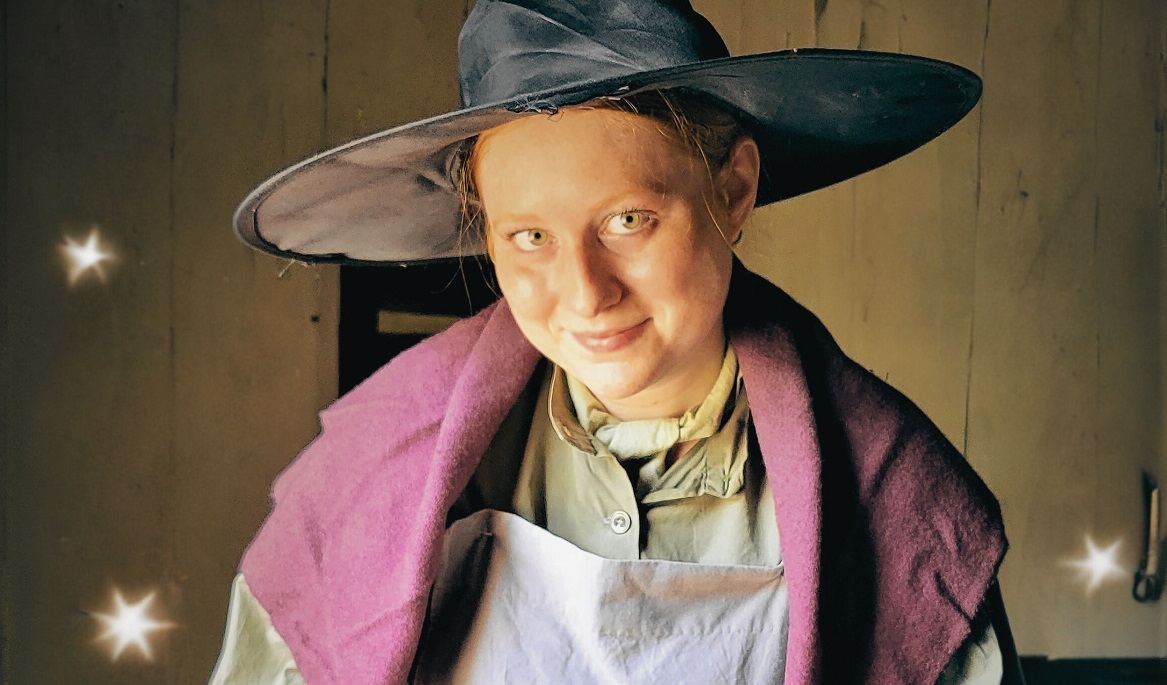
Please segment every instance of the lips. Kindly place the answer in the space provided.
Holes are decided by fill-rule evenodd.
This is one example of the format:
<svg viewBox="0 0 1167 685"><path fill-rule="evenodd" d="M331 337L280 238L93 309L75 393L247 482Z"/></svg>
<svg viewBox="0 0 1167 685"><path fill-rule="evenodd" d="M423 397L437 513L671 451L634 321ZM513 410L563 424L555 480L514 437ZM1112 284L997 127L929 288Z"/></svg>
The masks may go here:
<svg viewBox="0 0 1167 685"><path fill-rule="evenodd" d="M617 351L629 345L642 335L648 326L649 320L647 319L637 324L623 329L614 329L596 332L578 332L572 331L571 335L580 346L593 353L609 353Z"/></svg>

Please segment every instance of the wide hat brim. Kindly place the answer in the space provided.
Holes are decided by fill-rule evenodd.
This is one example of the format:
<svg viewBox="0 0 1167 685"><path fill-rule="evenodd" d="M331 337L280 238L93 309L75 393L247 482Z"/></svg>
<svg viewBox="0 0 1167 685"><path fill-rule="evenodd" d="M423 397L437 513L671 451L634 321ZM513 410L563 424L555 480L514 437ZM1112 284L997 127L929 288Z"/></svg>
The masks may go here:
<svg viewBox="0 0 1167 685"><path fill-rule="evenodd" d="M722 58L573 85L449 113L380 132L327 151L280 172L252 191L235 212L234 227L242 241L265 252L307 262L353 264L401 264L431 262L483 254L481 238L463 229L460 196L451 179L451 166L465 140L518 117L549 113L598 98L624 96L646 89L680 88L700 92L719 101L746 126L759 144L763 165L757 201L759 206L829 186L890 162L920 147L954 125L976 104L981 92L981 79L962 67L928 58L866 51L811 49Z"/></svg>

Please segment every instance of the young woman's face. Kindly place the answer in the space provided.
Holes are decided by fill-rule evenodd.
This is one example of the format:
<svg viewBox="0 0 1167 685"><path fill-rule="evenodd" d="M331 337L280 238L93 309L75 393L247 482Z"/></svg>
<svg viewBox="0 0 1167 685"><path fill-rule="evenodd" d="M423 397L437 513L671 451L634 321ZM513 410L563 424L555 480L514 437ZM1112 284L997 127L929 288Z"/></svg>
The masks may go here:
<svg viewBox="0 0 1167 685"><path fill-rule="evenodd" d="M679 415L703 399L720 369L725 343L721 319L731 271L731 246L752 209L758 174L757 149L751 140L740 141L725 168L710 175L703 161L663 133L660 124L644 117L603 109L573 109L552 117L532 116L494 129L479 140L475 172L499 285L523 333L540 352L584 383L615 416L625 419Z"/></svg>

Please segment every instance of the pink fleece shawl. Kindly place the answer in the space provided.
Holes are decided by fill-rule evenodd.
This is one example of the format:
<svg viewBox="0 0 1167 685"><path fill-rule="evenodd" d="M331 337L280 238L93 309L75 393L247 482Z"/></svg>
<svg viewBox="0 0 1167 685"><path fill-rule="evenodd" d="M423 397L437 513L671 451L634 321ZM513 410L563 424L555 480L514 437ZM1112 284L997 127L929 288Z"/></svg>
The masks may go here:
<svg viewBox="0 0 1167 685"><path fill-rule="evenodd" d="M738 355L760 447L773 489L790 596L790 625L785 684L892 683L931 685L964 640L1007 548L997 503L965 461L911 402L842 354L818 320L778 289L737 264L725 313L726 331ZM403 353L321 414L322 432L274 483L274 508L244 556L242 571L254 595L267 610L309 685L381 685L406 682L426 611L428 593L436 575L447 512L466 485L499 426L528 383L540 359L518 329L504 301Z"/></svg>

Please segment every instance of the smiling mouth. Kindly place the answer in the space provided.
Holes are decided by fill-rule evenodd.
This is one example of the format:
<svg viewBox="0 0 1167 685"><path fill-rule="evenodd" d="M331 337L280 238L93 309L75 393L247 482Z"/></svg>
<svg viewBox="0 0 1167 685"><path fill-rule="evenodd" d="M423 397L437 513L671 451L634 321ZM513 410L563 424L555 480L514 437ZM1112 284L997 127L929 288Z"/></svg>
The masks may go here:
<svg viewBox="0 0 1167 685"><path fill-rule="evenodd" d="M607 353L614 352L630 344L640 337L647 328L649 320L648 319L628 328L603 331L594 333L571 332L571 335L580 346L593 353Z"/></svg>

